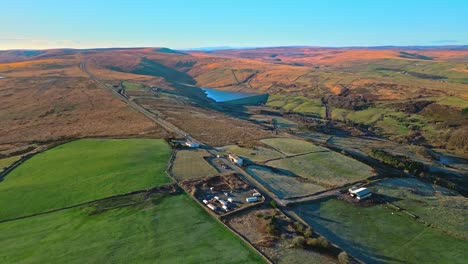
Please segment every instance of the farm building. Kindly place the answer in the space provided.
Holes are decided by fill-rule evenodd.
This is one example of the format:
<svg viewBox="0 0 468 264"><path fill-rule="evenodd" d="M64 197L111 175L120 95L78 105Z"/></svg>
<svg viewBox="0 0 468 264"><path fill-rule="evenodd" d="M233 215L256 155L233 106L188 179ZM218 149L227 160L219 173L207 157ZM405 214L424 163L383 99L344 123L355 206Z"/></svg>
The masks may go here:
<svg viewBox="0 0 468 264"><path fill-rule="evenodd" d="M259 197L248 197L250 198L246 198L246 202L253 203L258 201L259 199Z"/></svg>
<svg viewBox="0 0 468 264"><path fill-rule="evenodd" d="M228 157L230 161L240 166L243 166L243 159L234 154L231 153L230 152Z"/></svg>
<svg viewBox="0 0 468 264"><path fill-rule="evenodd" d="M351 196L359 200L362 200L368 198L372 196L372 192L369 189L361 187L362 188L358 188L354 187L348 190L350 195Z"/></svg>
<svg viewBox="0 0 468 264"><path fill-rule="evenodd" d="M198 143L188 139L184 142L184 145L189 147L192 148L198 148L200 145Z"/></svg>
<svg viewBox="0 0 468 264"><path fill-rule="evenodd" d="M208 204L207 207L214 211L216 211L216 206L212 204Z"/></svg>

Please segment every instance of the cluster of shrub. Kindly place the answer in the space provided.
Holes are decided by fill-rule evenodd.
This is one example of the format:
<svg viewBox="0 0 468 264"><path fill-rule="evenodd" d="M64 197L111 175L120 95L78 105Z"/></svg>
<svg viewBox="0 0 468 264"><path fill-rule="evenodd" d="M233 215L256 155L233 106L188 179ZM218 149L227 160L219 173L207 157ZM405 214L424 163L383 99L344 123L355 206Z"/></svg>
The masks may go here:
<svg viewBox="0 0 468 264"><path fill-rule="evenodd" d="M468 151L468 131L467 126L465 126L460 128L453 131L447 143L447 147L450 149L456 149L464 151Z"/></svg>
<svg viewBox="0 0 468 264"><path fill-rule="evenodd" d="M313 237L313 230L309 227L305 226L299 222L294 222L291 226L297 234L292 240L291 246L297 248L306 248L304 249L312 248L320 250L324 250L337 257L340 264L344 264L351 263L350 258L347 253L343 251L339 251L339 249L333 246L325 237L321 236L317 237Z"/></svg>
<svg viewBox="0 0 468 264"><path fill-rule="evenodd" d="M416 161L410 159L409 157L397 155L393 155L383 150L379 149L375 149L371 151L371 156L387 164L399 169L404 170L433 183L450 189L456 190L462 194L466 196L468 193L468 189L466 183L466 178L463 178L451 175L450 173L445 173L442 171L435 173L431 173L423 163Z"/></svg>
<svg viewBox="0 0 468 264"><path fill-rule="evenodd" d="M391 107L399 111L409 114L413 114L418 113L424 109L427 106L433 103L434 103L434 101L422 100L418 101L410 101L406 102L396 103L390 106Z"/></svg>
<svg viewBox="0 0 468 264"><path fill-rule="evenodd" d="M190 60L186 61L184 61L178 60L174 66L177 68L190 67L194 66L197 62L197 61Z"/></svg>
<svg viewBox="0 0 468 264"><path fill-rule="evenodd" d="M324 104L327 103L331 106L344 109L357 111L358 110L363 110L370 106L370 101L367 99L360 96L356 96L352 95L348 96L336 95L332 95L326 98L322 98L322 101Z"/></svg>
<svg viewBox="0 0 468 264"><path fill-rule="evenodd" d="M301 248L305 248L310 247L322 249L328 249L331 245L327 239L321 236L317 237L316 238L312 237L313 233L312 229L310 227L306 227L302 224L298 222L294 222L291 226L297 235L292 239L292 243L291 245L292 247Z"/></svg>
<svg viewBox="0 0 468 264"><path fill-rule="evenodd" d="M371 152L372 157L376 158L384 163L392 166L396 168L404 170L416 175L418 175L426 170L426 168L424 164L420 162L412 160L405 156L398 155L394 155L383 150L379 149L373 149Z"/></svg>
<svg viewBox="0 0 468 264"><path fill-rule="evenodd" d="M332 245L325 237L321 236L314 236L314 233L312 229L301 223L296 221L297 222L289 222L288 227L296 234L292 237L290 247L295 248L320 250L338 258L339 263L343 264L351 262L349 257L347 253ZM275 241L280 236L282 240L288 239L287 234L282 232L280 219L273 215L258 214L257 217L267 220L264 231L275 238L276 236ZM274 206L273 207L276 207L276 203Z"/></svg>

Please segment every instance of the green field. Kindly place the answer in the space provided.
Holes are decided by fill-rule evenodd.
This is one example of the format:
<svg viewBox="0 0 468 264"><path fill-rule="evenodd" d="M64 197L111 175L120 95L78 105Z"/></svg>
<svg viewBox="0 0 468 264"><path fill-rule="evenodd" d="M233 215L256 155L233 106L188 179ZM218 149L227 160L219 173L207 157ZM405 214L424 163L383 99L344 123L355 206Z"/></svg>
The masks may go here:
<svg viewBox="0 0 468 264"><path fill-rule="evenodd" d="M0 159L0 170L1 172L2 168L9 166L15 162L20 159L20 156L11 156L13 157L3 158L5 159Z"/></svg>
<svg viewBox="0 0 468 264"><path fill-rule="evenodd" d="M207 162L204 158L211 155L205 150L183 150L177 152L172 171L175 177L179 180L183 180L195 178L199 178L209 176L213 176L217 174L217 170Z"/></svg>
<svg viewBox="0 0 468 264"><path fill-rule="evenodd" d="M390 116L386 116L380 121L375 124L376 127L382 129L384 134L388 136L397 135L407 135L409 132L407 126L395 118Z"/></svg>
<svg viewBox="0 0 468 264"><path fill-rule="evenodd" d="M146 91L146 89L144 85L138 83L126 81L124 83L123 81L123 86L124 86L126 91L128 92L133 91Z"/></svg>
<svg viewBox="0 0 468 264"><path fill-rule="evenodd" d="M466 249L466 241L451 236L417 222L409 216L400 212L395 212L382 205L367 207L359 207L349 203L335 199L327 199L318 201L296 204L293 210L320 233L349 253L367 263L465 263L468 256Z"/></svg>
<svg viewBox="0 0 468 264"><path fill-rule="evenodd" d="M365 179L372 175L372 168L364 164L353 159L329 150L327 151L322 151L304 155L268 162L267 165L273 167L289 171L297 175L308 179L313 182L321 185L325 187L331 187L340 186L349 183Z"/></svg>
<svg viewBox="0 0 468 264"><path fill-rule="evenodd" d="M468 100L462 99L464 98L454 97L441 97L439 98L435 98L439 104L451 106L461 108L467 108L468 106Z"/></svg>
<svg viewBox="0 0 468 264"><path fill-rule="evenodd" d="M306 141L288 138L270 138L261 140L261 142L272 147L273 148L287 155L291 155L302 154L312 152L323 151L327 151L328 149L318 146Z"/></svg>
<svg viewBox="0 0 468 264"><path fill-rule="evenodd" d="M5 263L264 263L262 259L242 241L210 216L189 197L185 194L153 197L136 205L111 209L94 213L97 207L107 207L107 204L74 208L54 213L0 224L0 262Z"/></svg>
<svg viewBox="0 0 468 264"><path fill-rule="evenodd" d="M299 177L293 175L287 174L282 174L278 172L274 172L266 167L253 165L248 167L247 170L255 179L278 196L280 199L287 198L298 197L308 195L324 190L324 187L311 183L302 181Z"/></svg>
<svg viewBox="0 0 468 264"><path fill-rule="evenodd" d="M300 96L296 96L280 95L276 94L274 95L270 95L266 104L268 106L281 108L287 111L299 112L300 113L312 115L322 118L325 116L325 108L321 103L320 99L313 99Z"/></svg>
<svg viewBox="0 0 468 264"><path fill-rule="evenodd" d="M332 109L332 118L337 120L344 121L343 115L344 116L346 120L350 120L354 122L368 125L372 124L380 119L388 110L382 108L378 108L370 107L364 110L358 111L356 111L347 110L336 108L338 109Z"/></svg>
<svg viewBox="0 0 468 264"><path fill-rule="evenodd" d="M34 156L9 174L0 185L0 220L19 217L65 207L110 196L152 187L168 183L172 180L166 175L165 170L170 154L170 149L164 140L142 139L83 139L59 146Z"/></svg>
<svg viewBox="0 0 468 264"><path fill-rule="evenodd" d="M284 118L274 118L272 119L274 123L276 128L283 129L293 129L293 130L297 129L298 125L297 123Z"/></svg>
<svg viewBox="0 0 468 264"><path fill-rule="evenodd" d="M222 148L227 151L249 159L252 161L257 162L263 162L272 159L284 157L284 155L283 155L277 151L270 149L262 147L256 146L254 148L250 148L242 147L235 145L229 145Z"/></svg>
<svg viewBox="0 0 468 264"><path fill-rule="evenodd" d="M380 181L370 187L374 192L396 199L392 203L418 216L424 221L429 223L440 229L455 235L468 239L468 227L465 220L468 219L468 200L464 197L450 190L412 178L398 178Z"/></svg>

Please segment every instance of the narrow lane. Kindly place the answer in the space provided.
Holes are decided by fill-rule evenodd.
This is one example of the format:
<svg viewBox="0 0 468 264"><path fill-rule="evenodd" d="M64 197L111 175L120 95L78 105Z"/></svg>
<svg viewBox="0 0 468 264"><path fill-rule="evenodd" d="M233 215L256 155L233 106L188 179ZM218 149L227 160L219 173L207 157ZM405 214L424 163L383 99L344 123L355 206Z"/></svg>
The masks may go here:
<svg viewBox="0 0 468 264"><path fill-rule="evenodd" d="M81 70L89 76L93 80L105 88L111 91L113 95L133 108L146 116L169 132L172 132L178 135L178 136L186 138L203 146L204 144L193 138L187 133L169 122L160 118L143 107L136 103L130 100L126 97L119 93L109 85L106 84L100 80L87 69L85 62L81 62L79 66Z"/></svg>

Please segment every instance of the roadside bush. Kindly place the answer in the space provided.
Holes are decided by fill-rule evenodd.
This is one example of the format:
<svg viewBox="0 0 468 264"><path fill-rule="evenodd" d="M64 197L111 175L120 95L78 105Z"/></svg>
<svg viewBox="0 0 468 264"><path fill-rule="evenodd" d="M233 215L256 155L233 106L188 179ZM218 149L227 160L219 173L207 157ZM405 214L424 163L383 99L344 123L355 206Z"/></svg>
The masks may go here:
<svg viewBox="0 0 468 264"><path fill-rule="evenodd" d="M318 237L320 238L308 238L306 242L308 246L314 247L317 248L325 248L325 249L330 247L330 242L329 244L328 240L323 237Z"/></svg>
<svg viewBox="0 0 468 264"><path fill-rule="evenodd" d="M426 168L424 164L420 162L411 160L410 158L404 156L394 155L383 150L377 149L373 149L370 155L386 164L388 164L402 170L407 170L412 173L416 175L426 170Z"/></svg>
<svg viewBox="0 0 468 264"><path fill-rule="evenodd" d="M296 232L297 233L303 233L305 228L304 225L299 222L294 222L293 224L293 228Z"/></svg>
<svg viewBox="0 0 468 264"><path fill-rule="evenodd" d="M347 264L351 263L350 259L347 253L343 251L339 253L338 258L338 262L341 264Z"/></svg>
<svg viewBox="0 0 468 264"><path fill-rule="evenodd" d="M270 203L270 204L273 208L277 208L277 202L275 200L271 200Z"/></svg>
<svg viewBox="0 0 468 264"><path fill-rule="evenodd" d="M299 248L304 248L305 244L305 238L302 236L297 236L292 239L292 247Z"/></svg>
<svg viewBox="0 0 468 264"><path fill-rule="evenodd" d="M277 221L275 216L272 216L269 222L267 223L266 228L266 232L271 235L279 235L280 231L277 225Z"/></svg>
<svg viewBox="0 0 468 264"><path fill-rule="evenodd" d="M307 228L304 233L304 237L309 238L312 236L313 232L311 228Z"/></svg>
<svg viewBox="0 0 468 264"><path fill-rule="evenodd" d="M462 112L463 115L468 115L468 107L467 107L463 109Z"/></svg>

